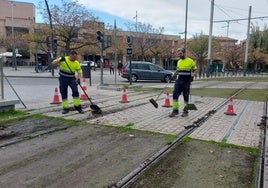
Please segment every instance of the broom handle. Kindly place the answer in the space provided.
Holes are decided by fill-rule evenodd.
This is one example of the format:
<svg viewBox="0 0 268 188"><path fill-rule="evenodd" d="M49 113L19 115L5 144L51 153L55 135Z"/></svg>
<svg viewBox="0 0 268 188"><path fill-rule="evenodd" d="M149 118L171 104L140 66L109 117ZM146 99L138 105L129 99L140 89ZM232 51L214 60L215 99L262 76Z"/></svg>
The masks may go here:
<svg viewBox="0 0 268 188"><path fill-rule="evenodd" d="M191 83L190 83L189 96L189 104L191 104Z"/></svg>
<svg viewBox="0 0 268 188"><path fill-rule="evenodd" d="M157 101L161 94L165 91L167 87L171 82L171 79L165 86L161 92L159 94L155 100L156 101Z"/></svg>

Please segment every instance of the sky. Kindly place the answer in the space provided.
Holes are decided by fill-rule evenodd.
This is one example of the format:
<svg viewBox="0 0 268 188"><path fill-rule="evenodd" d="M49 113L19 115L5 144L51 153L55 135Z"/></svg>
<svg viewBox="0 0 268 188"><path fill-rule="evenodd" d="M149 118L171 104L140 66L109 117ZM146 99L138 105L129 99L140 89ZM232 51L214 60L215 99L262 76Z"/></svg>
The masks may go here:
<svg viewBox="0 0 268 188"><path fill-rule="evenodd" d="M135 24L136 21L145 24L150 24L156 29L164 27L164 34L178 35L184 38L186 12L187 14L187 38L190 38L195 35L202 33L207 35L209 34L211 14L211 0L81 0L77 0L79 4L85 6L93 15L97 17L107 25L114 25L115 20L117 27L127 31L126 25L129 23ZM233 38L239 40L243 40L247 38L248 19L250 6L251 6L251 26L259 26L262 31L265 26L268 26L268 0L214 0L213 22L212 33L213 36L220 36ZM41 0L16 0L16 1L33 3L37 6ZM37 22L43 22L38 10L37 9L36 12ZM46 0L49 5L62 2L60 1ZM186 2L188 1L188 10L186 10ZM229 22L226 20L232 20Z"/></svg>

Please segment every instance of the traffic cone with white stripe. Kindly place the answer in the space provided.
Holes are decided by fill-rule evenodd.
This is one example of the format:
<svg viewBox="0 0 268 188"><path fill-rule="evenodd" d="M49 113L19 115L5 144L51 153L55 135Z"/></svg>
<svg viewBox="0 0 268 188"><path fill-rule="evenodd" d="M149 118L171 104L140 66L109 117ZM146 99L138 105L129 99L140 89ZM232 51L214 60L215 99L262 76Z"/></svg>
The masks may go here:
<svg viewBox="0 0 268 188"><path fill-rule="evenodd" d="M86 93L87 89L86 84L86 80L84 77L82 80L82 88L83 92L81 92L80 99L83 100L87 100L88 99L85 93Z"/></svg>
<svg viewBox="0 0 268 188"><path fill-rule="evenodd" d="M225 113L227 115L236 115L235 111L234 113L233 103L233 99L231 96L229 99L229 102L227 110Z"/></svg>
<svg viewBox="0 0 268 188"><path fill-rule="evenodd" d="M164 105L161 106L163 107L172 107L171 103L170 102L169 92L166 92L165 101L164 100Z"/></svg>
<svg viewBox="0 0 268 188"><path fill-rule="evenodd" d="M58 88L56 87L54 91L54 95L53 100L50 104L61 104L59 95L58 90Z"/></svg>
<svg viewBox="0 0 268 188"><path fill-rule="evenodd" d="M121 103L125 103L129 102L127 98L126 89L127 88L123 88L123 90L121 91L123 91L121 99L120 103L121 101Z"/></svg>

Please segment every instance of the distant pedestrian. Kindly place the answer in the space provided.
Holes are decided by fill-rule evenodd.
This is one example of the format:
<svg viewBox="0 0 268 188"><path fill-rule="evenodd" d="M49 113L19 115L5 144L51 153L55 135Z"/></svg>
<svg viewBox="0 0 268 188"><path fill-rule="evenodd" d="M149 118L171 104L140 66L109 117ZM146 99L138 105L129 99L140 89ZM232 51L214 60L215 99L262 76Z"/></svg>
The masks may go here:
<svg viewBox="0 0 268 188"><path fill-rule="evenodd" d="M109 68L110 66L110 75L113 74L114 74L114 65L111 61Z"/></svg>
<svg viewBox="0 0 268 188"><path fill-rule="evenodd" d="M68 91L68 87L70 87L72 91L72 93L74 108L80 113L84 113L82 109L81 104L78 88L78 84L80 84L80 79L82 75L82 70L79 62L77 59L78 55L76 51L71 51L69 55L70 56L60 57L56 59L51 63L55 66L59 64L59 70L60 68L59 75L60 75L59 80L59 86L62 99L62 103L63 109L62 114L65 114L69 112Z"/></svg>
<svg viewBox="0 0 268 188"><path fill-rule="evenodd" d="M117 68L118 70L118 74L121 75L122 74L123 62L122 64L121 60L119 60Z"/></svg>

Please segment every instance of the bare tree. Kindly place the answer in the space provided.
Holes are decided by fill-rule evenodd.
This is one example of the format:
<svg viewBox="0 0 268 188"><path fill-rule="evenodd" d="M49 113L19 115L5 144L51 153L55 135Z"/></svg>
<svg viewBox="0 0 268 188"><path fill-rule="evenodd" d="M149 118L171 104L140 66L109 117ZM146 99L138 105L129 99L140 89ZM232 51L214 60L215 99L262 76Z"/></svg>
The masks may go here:
<svg viewBox="0 0 268 188"><path fill-rule="evenodd" d="M144 60L148 59L150 51L151 52L156 52L152 49L155 47L161 44L161 35L164 29L164 28L155 29L152 25L148 24L144 24L144 23L139 22L136 24L138 25L129 23L128 26L127 25L129 31L136 31L134 38L133 45L133 53L134 51L133 57L137 59L135 60Z"/></svg>
<svg viewBox="0 0 268 188"><path fill-rule="evenodd" d="M83 35L82 29L90 25L89 24L98 20L83 6L79 4L77 0L73 1L61 0L61 6L55 4L50 6L51 17L52 23L54 27L54 34L58 41L58 46L63 48L64 51L68 52L72 49L79 49L85 46L95 44L97 43L94 36L95 41L89 40L90 36ZM42 6L42 2L40 6L43 19L49 24L49 16L47 13L46 6ZM102 25L100 24L97 28L95 27L92 28L92 33L96 34L96 29L99 29Z"/></svg>

